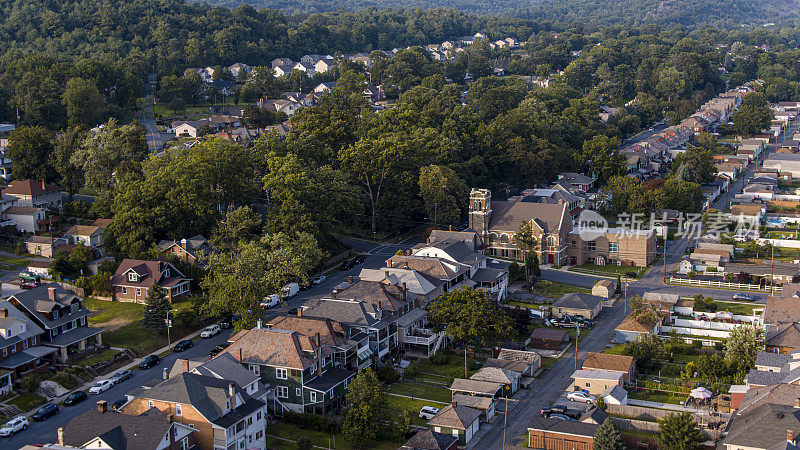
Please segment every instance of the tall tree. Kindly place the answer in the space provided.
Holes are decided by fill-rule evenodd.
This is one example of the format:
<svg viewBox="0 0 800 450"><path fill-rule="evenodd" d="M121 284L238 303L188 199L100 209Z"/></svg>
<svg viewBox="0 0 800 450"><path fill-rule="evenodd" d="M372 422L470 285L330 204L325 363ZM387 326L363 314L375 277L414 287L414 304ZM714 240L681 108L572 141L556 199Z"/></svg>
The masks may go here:
<svg viewBox="0 0 800 450"><path fill-rule="evenodd" d="M42 126L30 127L24 126L15 129L9 137L7 156L13 162L14 178L19 179L25 179L55 181L57 175L52 165L52 159L54 147L54 135Z"/></svg>
<svg viewBox="0 0 800 450"><path fill-rule="evenodd" d="M100 119L100 113L103 102L103 98L94 82L90 80L82 78L70 78L67 83L63 96L63 101L66 108L68 121L70 125L83 124L92 126L97 124Z"/></svg>
<svg viewBox="0 0 800 450"><path fill-rule="evenodd" d="M348 387L347 398L347 407L342 425L342 433L354 448L362 448L377 437L381 424L389 418L387 414L388 409L381 384L371 367L359 372Z"/></svg>
<svg viewBox="0 0 800 450"><path fill-rule="evenodd" d="M690 413L686 412L679 413L671 413L659 421L659 432L657 436L659 447L672 450L697 450L701 448L706 439Z"/></svg>
<svg viewBox="0 0 800 450"><path fill-rule="evenodd" d="M769 107L763 94L756 92L752 92L745 95L742 103L732 117L733 124L736 131L744 135L751 135L759 133L769 127L774 116L773 112Z"/></svg>
<svg viewBox="0 0 800 450"><path fill-rule="evenodd" d="M627 447L621 434L614 424L613 420L609 417L599 426L594 436L593 447L594 450L625 450Z"/></svg>
<svg viewBox="0 0 800 450"><path fill-rule="evenodd" d="M88 136L82 146L76 150L70 160L72 164L84 170L86 187L97 194L110 192L115 183L114 172L123 161L142 161L148 153L148 149L143 128L138 125L132 125L118 126L116 121L111 119L102 130L93 135Z"/></svg>
<svg viewBox="0 0 800 450"><path fill-rule="evenodd" d="M757 353L764 347L765 339L765 333L763 328L757 327L747 324L742 324L733 329L726 343L725 360L734 371L741 372L745 372L751 368L754 367Z"/></svg>
<svg viewBox="0 0 800 450"><path fill-rule="evenodd" d="M597 135L590 140L584 141L578 162L583 172L588 173L595 173L602 182L611 179L612 177L625 174L627 170L627 162L624 156L619 153L619 140L616 138L610 138L604 135Z"/></svg>
<svg viewBox="0 0 800 450"><path fill-rule="evenodd" d="M171 305L166 296L164 289L156 283L154 283L148 290L143 316L141 320L141 325L147 329L161 331L166 329L167 325L166 321L171 310Z"/></svg>
<svg viewBox="0 0 800 450"><path fill-rule="evenodd" d="M514 236L514 241L518 249L521 250L525 267L525 275L526 281L530 282L531 268L532 259L531 258L531 254L536 260L536 269L540 272L538 268L539 263L537 254L538 244L537 240L533 233L530 222L522 222Z"/></svg>
<svg viewBox="0 0 800 450"><path fill-rule="evenodd" d="M497 341L510 337L513 331L513 321L485 291L465 287L444 294L430 304L430 320L433 325L440 328L446 327L448 333L454 340L465 344L483 346L491 345Z"/></svg>
<svg viewBox="0 0 800 450"><path fill-rule="evenodd" d="M428 216L432 221L434 227L440 223L451 224L460 221L462 209L465 205L469 191L465 182L449 167L436 165L431 165L420 168L419 182L420 194L423 200Z"/></svg>
<svg viewBox="0 0 800 450"><path fill-rule="evenodd" d="M72 157L76 151L80 148L85 140L85 130L80 126L74 126L69 128L57 138L52 157L54 167L59 177L58 182L67 192L71 201L75 193L80 186L83 180L83 170L73 162Z"/></svg>
<svg viewBox="0 0 800 450"><path fill-rule="evenodd" d="M248 206L242 206L232 211L228 212L226 216L217 226L211 238L211 242L217 250L224 252L231 252L235 250L240 242L247 242L252 240L260 234L263 223L261 217L257 214Z"/></svg>

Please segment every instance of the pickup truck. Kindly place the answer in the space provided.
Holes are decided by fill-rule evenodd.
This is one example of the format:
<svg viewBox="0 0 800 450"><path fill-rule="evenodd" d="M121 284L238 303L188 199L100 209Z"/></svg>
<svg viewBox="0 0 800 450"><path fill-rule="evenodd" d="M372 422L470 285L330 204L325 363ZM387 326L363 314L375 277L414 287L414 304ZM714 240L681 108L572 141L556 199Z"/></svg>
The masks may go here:
<svg viewBox="0 0 800 450"><path fill-rule="evenodd" d="M577 409L569 408L563 405L557 404L549 407L542 408L541 413L542 417L550 417L551 414L560 414L576 420L580 419L581 411Z"/></svg>

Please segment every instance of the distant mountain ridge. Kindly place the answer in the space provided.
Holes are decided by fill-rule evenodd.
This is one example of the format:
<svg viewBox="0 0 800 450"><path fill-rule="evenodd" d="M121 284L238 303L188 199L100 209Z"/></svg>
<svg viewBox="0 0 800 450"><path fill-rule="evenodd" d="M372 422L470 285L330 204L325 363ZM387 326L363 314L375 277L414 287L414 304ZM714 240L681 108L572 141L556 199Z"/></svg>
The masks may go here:
<svg viewBox="0 0 800 450"><path fill-rule="evenodd" d="M270 8L279 9L289 14L299 14L330 12L341 10L356 11L371 7L384 8L454 8L465 12L486 14L515 16L528 19L539 19L561 22L592 22L636 24L681 25L689 27L710 23L725 23L729 25L779 23L800 20L800 0L249 0L201 0L206 3L217 6L234 7L246 3L256 8Z"/></svg>

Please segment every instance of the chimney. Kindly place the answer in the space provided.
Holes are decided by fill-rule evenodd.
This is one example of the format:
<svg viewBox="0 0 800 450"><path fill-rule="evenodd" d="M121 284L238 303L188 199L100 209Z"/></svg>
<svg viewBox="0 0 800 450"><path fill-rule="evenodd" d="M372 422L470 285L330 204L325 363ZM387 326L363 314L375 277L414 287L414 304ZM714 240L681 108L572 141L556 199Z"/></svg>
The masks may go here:
<svg viewBox="0 0 800 450"><path fill-rule="evenodd" d="M302 312L303 308L301 307L297 309L297 315L298 317L302 317Z"/></svg>
<svg viewBox="0 0 800 450"><path fill-rule="evenodd" d="M43 179L41 182L41 187L43 191L46 191L46 181Z"/></svg>
<svg viewBox="0 0 800 450"><path fill-rule="evenodd" d="M794 402L794 407L796 408L800 408L800 398L796 398Z"/></svg>
<svg viewBox="0 0 800 450"><path fill-rule="evenodd" d="M388 278L390 274L388 270L386 270L384 271L385 275L385 278Z"/></svg>
<svg viewBox="0 0 800 450"><path fill-rule="evenodd" d="M378 303L378 309L381 310L382 310L382 301L379 300Z"/></svg>
<svg viewBox="0 0 800 450"><path fill-rule="evenodd" d="M186 249L187 247L187 239L183 238L182 240L181 238L181 244L182 248Z"/></svg>
<svg viewBox="0 0 800 450"><path fill-rule="evenodd" d="M315 333L315 343L317 347L319 347L321 342L321 334L319 333Z"/></svg>
<svg viewBox="0 0 800 450"><path fill-rule="evenodd" d="M793 445L794 445L794 441L793 430L791 429L787 429L787 442Z"/></svg>
<svg viewBox="0 0 800 450"><path fill-rule="evenodd" d="M8 310L5 308L0 308L0 318L7 318L8 314Z"/></svg>
<svg viewBox="0 0 800 450"><path fill-rule="evenodd" d="M352 284L354 281L354 277L352 276L348 276L348 283Z"/></svg>
<svg viewBox="0 0 800 450"><path fill-rule="evenodd" d="M174 415L172 414L168 414L167 417L167 422L169 423L173 423L174 421Z"/></svg>
<svg viewBox="0 0 800 450"><path fill-rule="evenodd" d="M451 405L454 409L457 405L457 403L454 399L451 403Z"/></svg>
<svg viewBox="0 0 800 450"><path fill-rule="evenodd" d="M229 383L228 388L228 396L230 397L234 397L235 393L235 387L234 383Z"/></svg>
<svg viewBox="0 0 800 450"><path fill-rule="evenodd" d="M54 287L48 287L48 296L50 300L51 301L55 302L57 301L57 297L56 288Z"/></svg>
<svg viewBox="0 0 800 450"><path fill-rule="evenodd" d="M263 327L263 320L259 318L257 322L257 329L262 329Z"/></svg>
<svg viewBox="0 0 800 450"><path fill-rule="evenodd" d="M406 282L403 282L402 285L402 297L403 301L405 301L407 297L407 289Z"/></svg>
<svg viewBox="0 0 800 450"><path fill-rule="evenodd" d="M167 368L164 368L162 372L162 376L163 380L168 380L169 378L169 373Z"/></svg>
<svg viewBox="0 0 800 450"><path fill-rule="evenodd" d="M184 373L188 373L189 371L189 361L190 360L187 359L183 360L183 371Z"/></svg>
<svg viewBox="0 0 800 450"><path fill-rule="evenodd" d="M107 410L107 403L105 400L101 400L96 403L97 411L102 414L104 414Z"/></svg>
<svg viewBox="0 0 800 450"><path fill-rule="evenodd" d="M63 427L59 427L57 431L58 441L58 445L60 446L64 446L64 431Z"/></svg>

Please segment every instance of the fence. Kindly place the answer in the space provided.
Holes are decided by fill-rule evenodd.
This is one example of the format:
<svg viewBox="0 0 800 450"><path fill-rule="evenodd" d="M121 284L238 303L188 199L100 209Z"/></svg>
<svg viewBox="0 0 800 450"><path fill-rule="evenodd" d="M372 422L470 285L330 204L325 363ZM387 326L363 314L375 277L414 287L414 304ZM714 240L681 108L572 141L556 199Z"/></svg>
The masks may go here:
<svg viewBox="0 0 800 450"><path fill-rule="evenodd" d="M770 244L776 247L793 248L800 248L800 240L778 239L774 239L760 238L756 240L760 245Z"/></svg>
<svg viewBox="0 0 800 450"><path fill-rule="evenodd" d="M763 288L759 285L725 282L706 280L702 280L682 278L671 276L669 280L670 283L683 284L694 286L716 287L743 290L751 290L770 293L770 289ZM776 293L782 293L782 286L775 286L771 289ZM797 241L799 245L800 241Z"/></svg>

